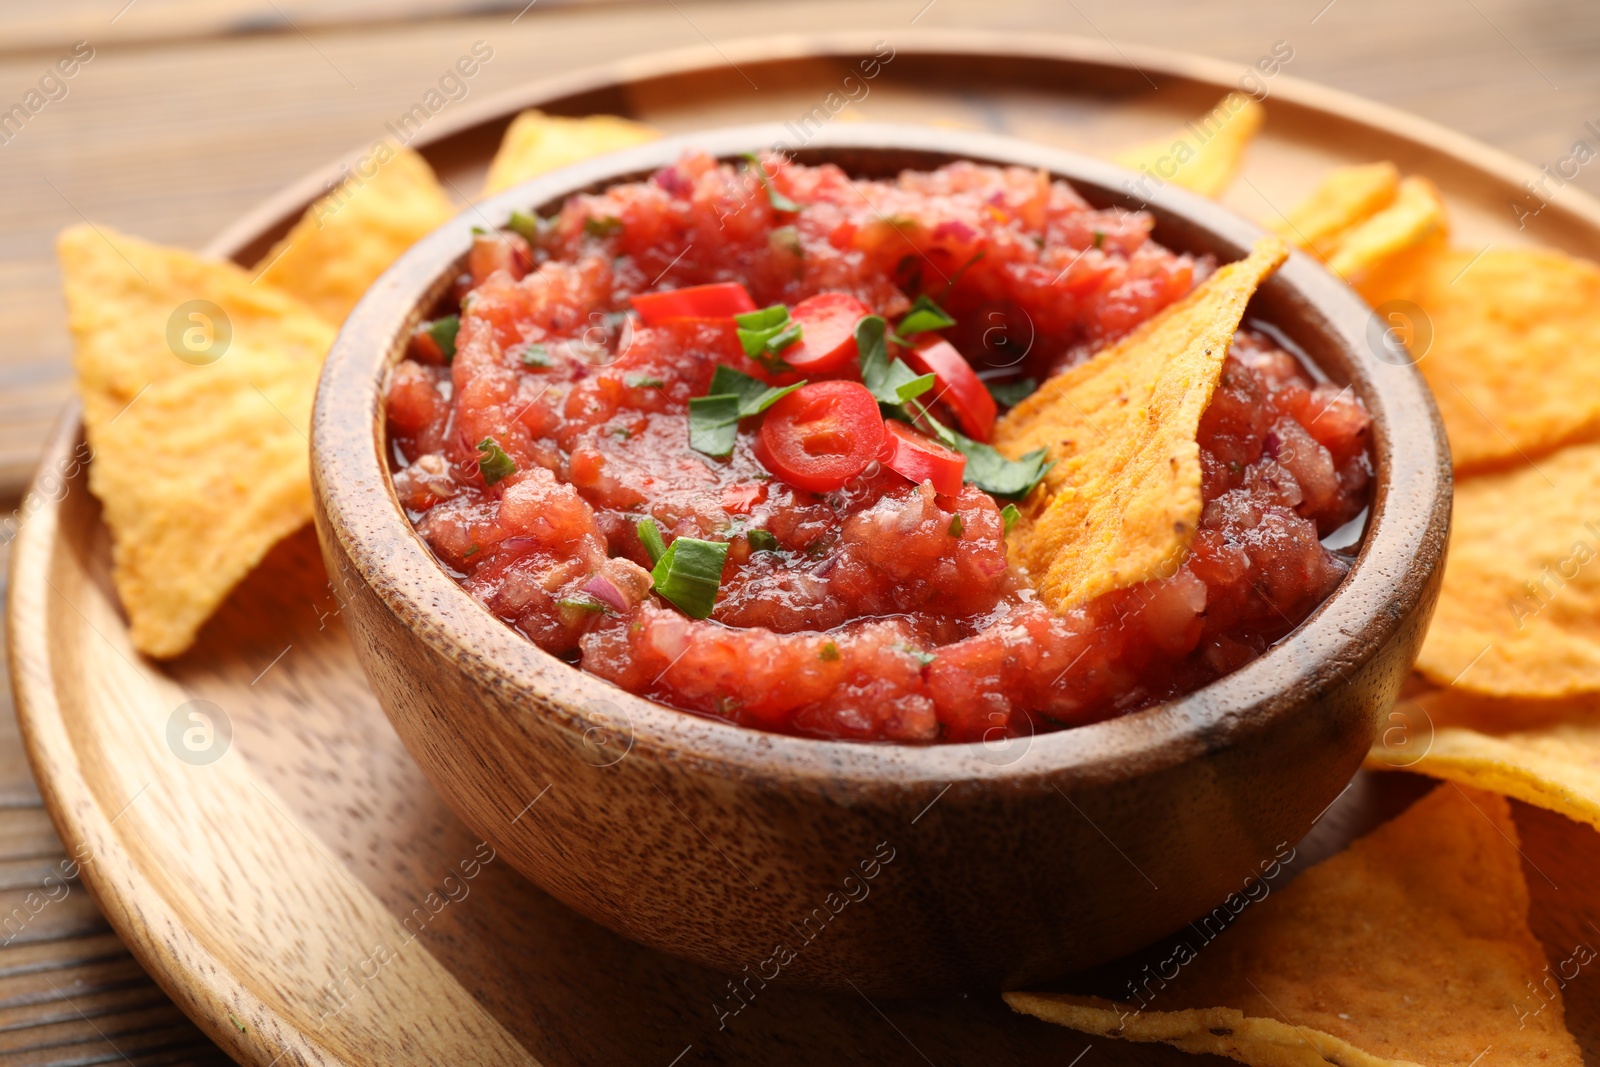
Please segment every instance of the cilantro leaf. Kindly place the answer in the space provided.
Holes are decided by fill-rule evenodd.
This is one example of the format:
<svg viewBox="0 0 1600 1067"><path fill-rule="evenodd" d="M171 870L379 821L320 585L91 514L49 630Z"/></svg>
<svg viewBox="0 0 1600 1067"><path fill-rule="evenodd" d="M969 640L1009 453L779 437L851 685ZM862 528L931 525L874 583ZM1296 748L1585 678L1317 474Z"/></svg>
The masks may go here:
<svg viewBox="0 0 1600 1067"><path fill-rule="evenodd" d="M912 307L895 328L896 339L908 338L918 333L945 328L955 324L955 320L929 297L924 294L918 296Z"/></svg>
<svg viewBox="0 0 1600 1067"><path fill-rule="evenodd" d="M476 445L476 449L482 454L477 463L487 487L492 485L517 472L517 467L515 462L492 437L486 437Z"/></svg>
<svg viewBox="0 0 1600 1067"><path fill-rule="evenodd" d="M460 326L459 315L450 315L435 320L426 327L426 331L438 347L447 365L452 363L457 351L456 344Z"/></svg>
<svg viewBox="0 0 1600 1067"><path fill-rule="evenodd" d="M746 355L776 373L789 369L778 353L802 339L801 325L791 320L788 308L780 303L763 309L734 316L739 340Z"/></svg>
<svg viewBox="0 0 1600 1067"><path fill-rule="evenodd" d="M708 395L689 400L689 421L690 447L707 455L722 457L731 454L737 440L737 425L740 420L762 413L778 400L799 388L804 382L784 387L773 387L731 368L719 365L714 374Z"/></svg>
<svg viewBox="0 0 1600 1067"><path fill-rule="evenodd" d="M652 573L655 591L692 618L705 619L711 615L720 586L722 571L729 547L726 542L712 542L686 537L675 539L656 563Z"/></svg>
<svg viewBox="0 0 1600 1067"><path fill-rule="evenodd" d="M863 384L881 404L896 406L904 404L923 394L933 387L935 379L933 373L919 376L903 361L890 359L886 343L887 323L881 315L867 315L857 322L855 334Z"/></svg>
<svg viewBox="0 0 1600 1067"><path fill-rule="evenodd" d="M1028 453L1017 460L1009 460L989 445L968 438L956 431L951 431L956 440L955 448L968 457L964 480L997 497L1007 499L1020 499L1026 496L1053 466L1055 462L1047 460L1047 450L1042 448Z"/></svg>
<svg viewBox="0 0 1600 1067"><path fill-rule="evenodd" d="M1037 389L1037 381L1032 378L1020 378L997 382L985 382L986 386L997 404L1004 407L1014 407Z"/></svg>
<svg viewBox="0 0 1600 1067"><path fill-rule="evenodd" d="M755 153L745 153L743 157L749 165L757 174L772 207L779 212L796 213L802 210L804 206L778 191L772 184L763 164Z"/></svg>

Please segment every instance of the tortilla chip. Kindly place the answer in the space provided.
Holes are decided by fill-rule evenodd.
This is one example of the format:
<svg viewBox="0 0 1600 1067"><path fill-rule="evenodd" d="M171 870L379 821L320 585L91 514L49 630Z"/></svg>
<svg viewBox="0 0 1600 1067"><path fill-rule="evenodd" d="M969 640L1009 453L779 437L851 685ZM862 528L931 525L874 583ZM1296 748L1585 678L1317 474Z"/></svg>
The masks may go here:
<svg viewBox="0 0 1600 1067"><path fill-rule="evenodd" d="M1394 202L1344 234L1326 261L1330 269L1348 281L1358 281L1376 267L1408 249L1422 244L1430 239L1442 239L1448 232L1447 211L1437 188L1426 178L1411 176L1400 181Z"/></svg>
<svg viewBox="0 0 1600 1067"><path fill-rule="evenodd" d="M1264 123L1266 109L1255 100L1241 93L1233 92L1222 98L1212 110L1198 117L1170 135L1120 152L1112 158L1121 166L1153 175L1163 182L1171 182L1207 196L1218 196L1236 175L1245 149Z"/></svg>
<svg viewBox="0 0 1600 1067"><path fill-rule="evenodd" d="M657 139L662 133L650 126L616 116L598 115L581 118L570 118L546 115L536 109L521 113L512 121L490 166L485 184L484 196L495 194L545 172L603 154Z"/></svg>
<svg viewBox="0 0 1600 1067"><path fill-rule="evenodd" d="M1533 1063L1574 1067L1582 1062L1576 1043L1566 1029L1560 993L1536 985L1545 974L1546 959L1528 924L1529 897L1508 802L1499 796L1444 784L1401 815L1244 912L1234 926L1192 952L1173 981L1145 984L1149 1002L1141 1005L1059 994L1009 993L1004 997L1015 1010L1088 1032L1138 1041L1161 1041L1194 1053L1215 1053L1262 1067L1397 1067L1421 1063L1434 1067L1506 1067Z"/></svg>
<svg viewBox="0 0 1600 1067"><path fill-rule="evenodd" d="M1324 261L1334 251L1345 234L1393 202L1399 186L1399 175L1394 163L1380 162L1371 164L1346 166L1334 169L1307 198L1287 214L1268 223L1267 227L1288 241Z"/></svg>
<svg viewBox="0 0 1600 1067"><path fill-rule="evenodd" d="M1431 386L1447 428L1457 469L1468 471L1523 458L1600 433L1600 265L1547 249L1491 248L1485 251L1434 248L1377 271L1357 288L1377 308L1399 300L1420 307L1431 323L1431 345L1418 355L1418 367Z"/></svg>
<svg viewBox="0 0 1600 1067"><path fill-rule="evenodd" d="M1506 697L1553 698L1600 691L1600 516L1594 511L1600 499L1600 443L1567 447L1527 467L1460 480L1456 485L1452 531L1440 598L1416 667L1431 681L1478 693Z"/></svg>
<svg viewBox="0 0 1600 1067"><path fill-rule="evenodd" d="M134 647L154 657L173 657L190 646L198 629L236 583L281 539L311 519L308 435L314 388L335 329L309 307L252 279L238 267L81 225L64 231L58 241L88 442L94 454L88 481L113 535L113 580L130 621ZM168 337L191 327L219 341L231 326L231 338L215 360L179 358ZM226 326L212 329L212 311L195 320L183 306L192 301L211 301L225 317Z"/></svg>
<svg viewBox="0 0 1600 1067"><path fill-rule="evenodd" d="M375 280L415 242L453 217L456 211L428 164L411 149L384 143L335 190L313 204L289 233L272 248L255 267L261 280L301 299L333 323L340 324ZM363 167L376 167L371 177L363 177Z"/></svg>
<svg viewBox="0 0 1600 1067"><path fill-rule="evenodd" d="M1385 731L1367 758L1367 768L1407 770L1503 794L1600 829L1600 698L1590 697L1566 701L1538 702L1475 697L1456 690L1433 690L1401 704L1391 719L1402 727Z"/></svg>
<svg viewBox="0 0 1600 1067"><path fill-rule="evenodd" d="M1235 330L1255 289L1289 254L1284 242L1270 237L1261 240L1247 259L1222 267L1194 291L1091 360L1054 377L1007 414L995 427L994 446L1012 459L1043 446L1057 462L1028 503L1027 514L1010 535L1012 557L1034 576L1043 599L1060 613L1106 592L1157 577L1179 560L1196 532L1202 508L1198 423L1212 395Z"/></svg>

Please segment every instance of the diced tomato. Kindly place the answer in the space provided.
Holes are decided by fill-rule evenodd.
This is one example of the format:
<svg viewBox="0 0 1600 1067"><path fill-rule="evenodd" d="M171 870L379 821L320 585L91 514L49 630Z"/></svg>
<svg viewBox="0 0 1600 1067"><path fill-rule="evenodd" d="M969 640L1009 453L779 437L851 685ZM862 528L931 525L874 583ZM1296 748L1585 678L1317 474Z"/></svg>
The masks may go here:
<svg viewBox="0 0 1600 1067"><path fill-rule="evenodd" d="M865 387L855 382L837 380L809 384L782 398L767 411L761 430L761 458L774 475L799 488L819 493L839 489L879 457L886 430L875 399Z"/></svg>
<svg viewBox="0 0 1600 1067"><path fill-rule="evenodd" d="M961 354L948 341L937 339L917 346L905 354L906 361L921 373L934 373L937 385L932 396L950 408L964 433L979 441L987 442L991 436L997 413L997 407L990 393Z"/></svg>
<svg viewBox="0 0 1600 1067"><path fill-rule="evenodd" d="M533 256L531 246L523 237L514 233L496 231L475 235L468 258L468 267L474 287L480 285L493 273L500 270L507 271L514 280L521 280L533 267Z"/></svg>
<svg viewBox="0 0 1600 1067"><path fill-rule="evenodd" d="M673 319L714 318L726 318L756 310L756 305L743 285L739 283L714 283L632 296L629 301L645 325L656 325Z"/></svg>
<svg viewBox="0 0 1600 1067"><path fill-rule="evenodd" d="M783 360L801 376L810 377L844 367L857 358L857 346L854 339L855 325L864 317L871 314L871 309L852 296L839 292L825 292L801 301L791 310L791 319L802 326L802 339L781 352Z"/></svg>
<svg viewBox="0 0 1600 1067"><path fill-rule="evenodd" d="M722 493L720 502L724 510L737 514L747 514L753 506L765 500L767 496L767 487L765 483L756 482L754 483L736 483L725 488Z"/></svg>
<svg viewBox="0 0 1600 1067"><path fill-rule="evenodd" d="M945 496L956 496L962 488L966 457L959 453L897 421L891 420L885 424L885 437L880 458L885 465L915 483L930 481L936 493Z"/></svg>
<svg viewBox="0 0 1600 1067"><path fill-rule="evenodd" d="M444 365L446 361L438 343L429 331L432 325L431 321L423 320L414 330L410 339L408 355L417 361L432 365Z"/></svg>

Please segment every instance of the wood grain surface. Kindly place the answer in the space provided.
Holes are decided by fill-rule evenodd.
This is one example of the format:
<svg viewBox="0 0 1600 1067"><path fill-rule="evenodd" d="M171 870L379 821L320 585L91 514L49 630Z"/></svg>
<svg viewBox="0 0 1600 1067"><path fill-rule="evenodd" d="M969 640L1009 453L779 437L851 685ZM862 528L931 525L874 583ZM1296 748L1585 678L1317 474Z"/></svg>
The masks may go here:
<svg viewBox="0 0 1600 1067"><path fill-rule="evenodd" d="M1427 0L1406 6L1357 0L1212 4L891 2L538 6L460 17L461 5L416 0L400 12L439 16L423 23L368 21L374 7L351 3L320 19L304 4L91 2L0 11L0 103L10 105L77 39L97 41L95 59L0 154L0 479L14 488L28 469L64 396L66 343L49 244L55 229L84 215L156 239L199 246L283 183L371 138L386 118L407 106L468 43L492 40L498 56L471 90L476 97L567 68L669 45L717 43L773 29L954 26L1077 33L1123 46L1162 44L1249 62L1278 39L1297 49L1288 71L1420 112L1531 161L1554 164L1600 113L1600 78L1590 62L1600 38L1600 12L1578 1ZM886 1062L1001 1062L1049 1048L1051 1060L1070 1064L1088 1043L1034 1023L1017 1032L996 1006L852 1006L775 994L740 1036L673 1045L676 1036L702 1028L713 976L686 972L574 917L491 863L475 888L489 903L448 912L418 939L473 996L492 1001L497 973L537 978L541 959L557 954L589 959L593 975L584 983L544 982L536 999L509 1006L516 1039L545 1062L751 1062L782 1048L795 1063L876 1054ZM378 899L389 916L402 915L475 845L421 781L363 690L341 689L337 607L300 566L315 554L305 537L283 549L214 627L212 650L231 648L227 658L181 665L177 682L196 695L253 690L242 671L278 688L238 713L241 743L272 757L250 768L297 824L309 830L365 883L390 886ZM0 1063L209 1063L223 1059L142 974L76 885L0 950ZM5 714L0 739L0 900L38 890L65 855L42 812ZM1556 868L1593 844L1563 820L1518 807L1530 866ZM1574 871L1558 891L1530 869L1538 929L1554 946L1600 909L1549 900L1594 884ZM414 796L393 811L344 810L342 785L363 779L384 794ZM331 688L364 727L332 733L308 695ZM833 1043L801 1050L792 1018L819 1013L839 1019ZM1566 992L1574 1017L1600 1018L1600 981L1586 976ZM1364 816L1343 804L1324 820L1342 839ZM484 923L503 908L526 914L509 932ZM528 1032L533 1017L573 1019L572 1028ZM1146 1049L1133 1062L1202 1062ZM271 667L298 651L307 662L292 674ZM641 1001L643 986L679 987L675 995ZM459 954L487 943L498 947L488 961ZM1596 191L1600 180L1587 169L1572 184ZM414 854L395 850L400 838L429 844ZM991 1022L958 1032L957 1015ZM861 1040L875 1026L885 1045Z"/></svg>

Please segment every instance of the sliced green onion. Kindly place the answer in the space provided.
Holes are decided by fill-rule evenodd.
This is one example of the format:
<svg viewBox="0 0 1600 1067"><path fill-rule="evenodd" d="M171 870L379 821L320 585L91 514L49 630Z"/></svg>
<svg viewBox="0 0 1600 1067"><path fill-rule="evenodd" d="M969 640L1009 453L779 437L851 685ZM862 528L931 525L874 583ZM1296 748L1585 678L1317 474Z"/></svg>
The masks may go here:
<svg viewBox="0 0 1600 1067"><path fill-rule="evenodd" d="M452 362L456 354L456 342L460 326L459 316L451 315L433 321L426 328L427 333L437 345L447 365Z"/></svg>
<svg viewBox="0 0 1600 1067"><path fill-rule="evenodd" d="M830 640L824 643L818 653L818 659L829 662L837 661L842 657L836 643Z"/></svg>
<svg viewBox="0 0 1600 1067"><path fill-rule="evenodd" d="M538 242L544 224L543 220L536 214L513 210L506 227L532 243Z"/></svg>
<svg viewBox="0 0 1600 1067"><path fill-rule="evenodd" d="M911 309L894 329L898 338L908 338L915 334L944 328L955 325L955 320L937 304L925 295L919 295Z"/></svg>
<svg viewBox="0 0 1600 1067"><path fill-rule="evenodd" d="M592 216L585 219L584 226L584 231L586 235L594 237L605 237L610 236L622 230L624 225L621 219L610 216L597 218Z"/></svg>
<svg viewBox="0 0 1600 1067"><path fill-rule="evenodd" d="M726 542L712 542L685 537L675 539L656 563L652 573L655 591L692 618L703 619L711 615L719 589L723 567L729 546Z"/></svg>
<svg viewBox="0 0 1600 1067"><path fill-rule="evenodd" d="M989 382L985 385L998 405L1005 407L1014 407L1037 389L1037 382L1031 378L1020 378L999 382Z"/></svg>
<svg viewBox="0 0 1600 1067"><path fill-rule="evenodd" d="M781 193L772 185L770 178L761 162L755 153L746 153L743 157L756 172L772 206L776 211L791 213L800 212L804 206Z"/></svg>
<svg viewBox="0 0 1600 1067"><path fill-rule="evenodd" d="M637 534L653 565L657 563L665 554L667 550L660 529L652 518L645 518L637 522L636 527Z"/></svg>
<svg viewBox="0 0 1600 1067"><path fill-rule="evenodd" d="M1005 534L1009 534L1017 522L1020 518L1020 512L1014 503L1007 503L1000 513L1003 522Z"/></svg>
<svg viewBox="0 0 1600 1067"><path fill-rule="evenodd" d="M764 529L757 528L746 531L747 540L752 550L757 551L779 551L779 543L775 535Z"/></svg>
<svg viewBox="0 0 1600 1067"><path fill-rule="evenodd" d="M487 486L492 486L501 480L515 473L517 469L515 462L492 437L486 437L476 445L477 450L482 454L478 461L479 468Z"/></svg>
<svg viewBox="0 0 1600 1067"><path fill-rule="evenodd" d="M520 357L521 362L524 366L548 368L554 365L550 356L546 344L530 343L523 348Z"/></svg>

